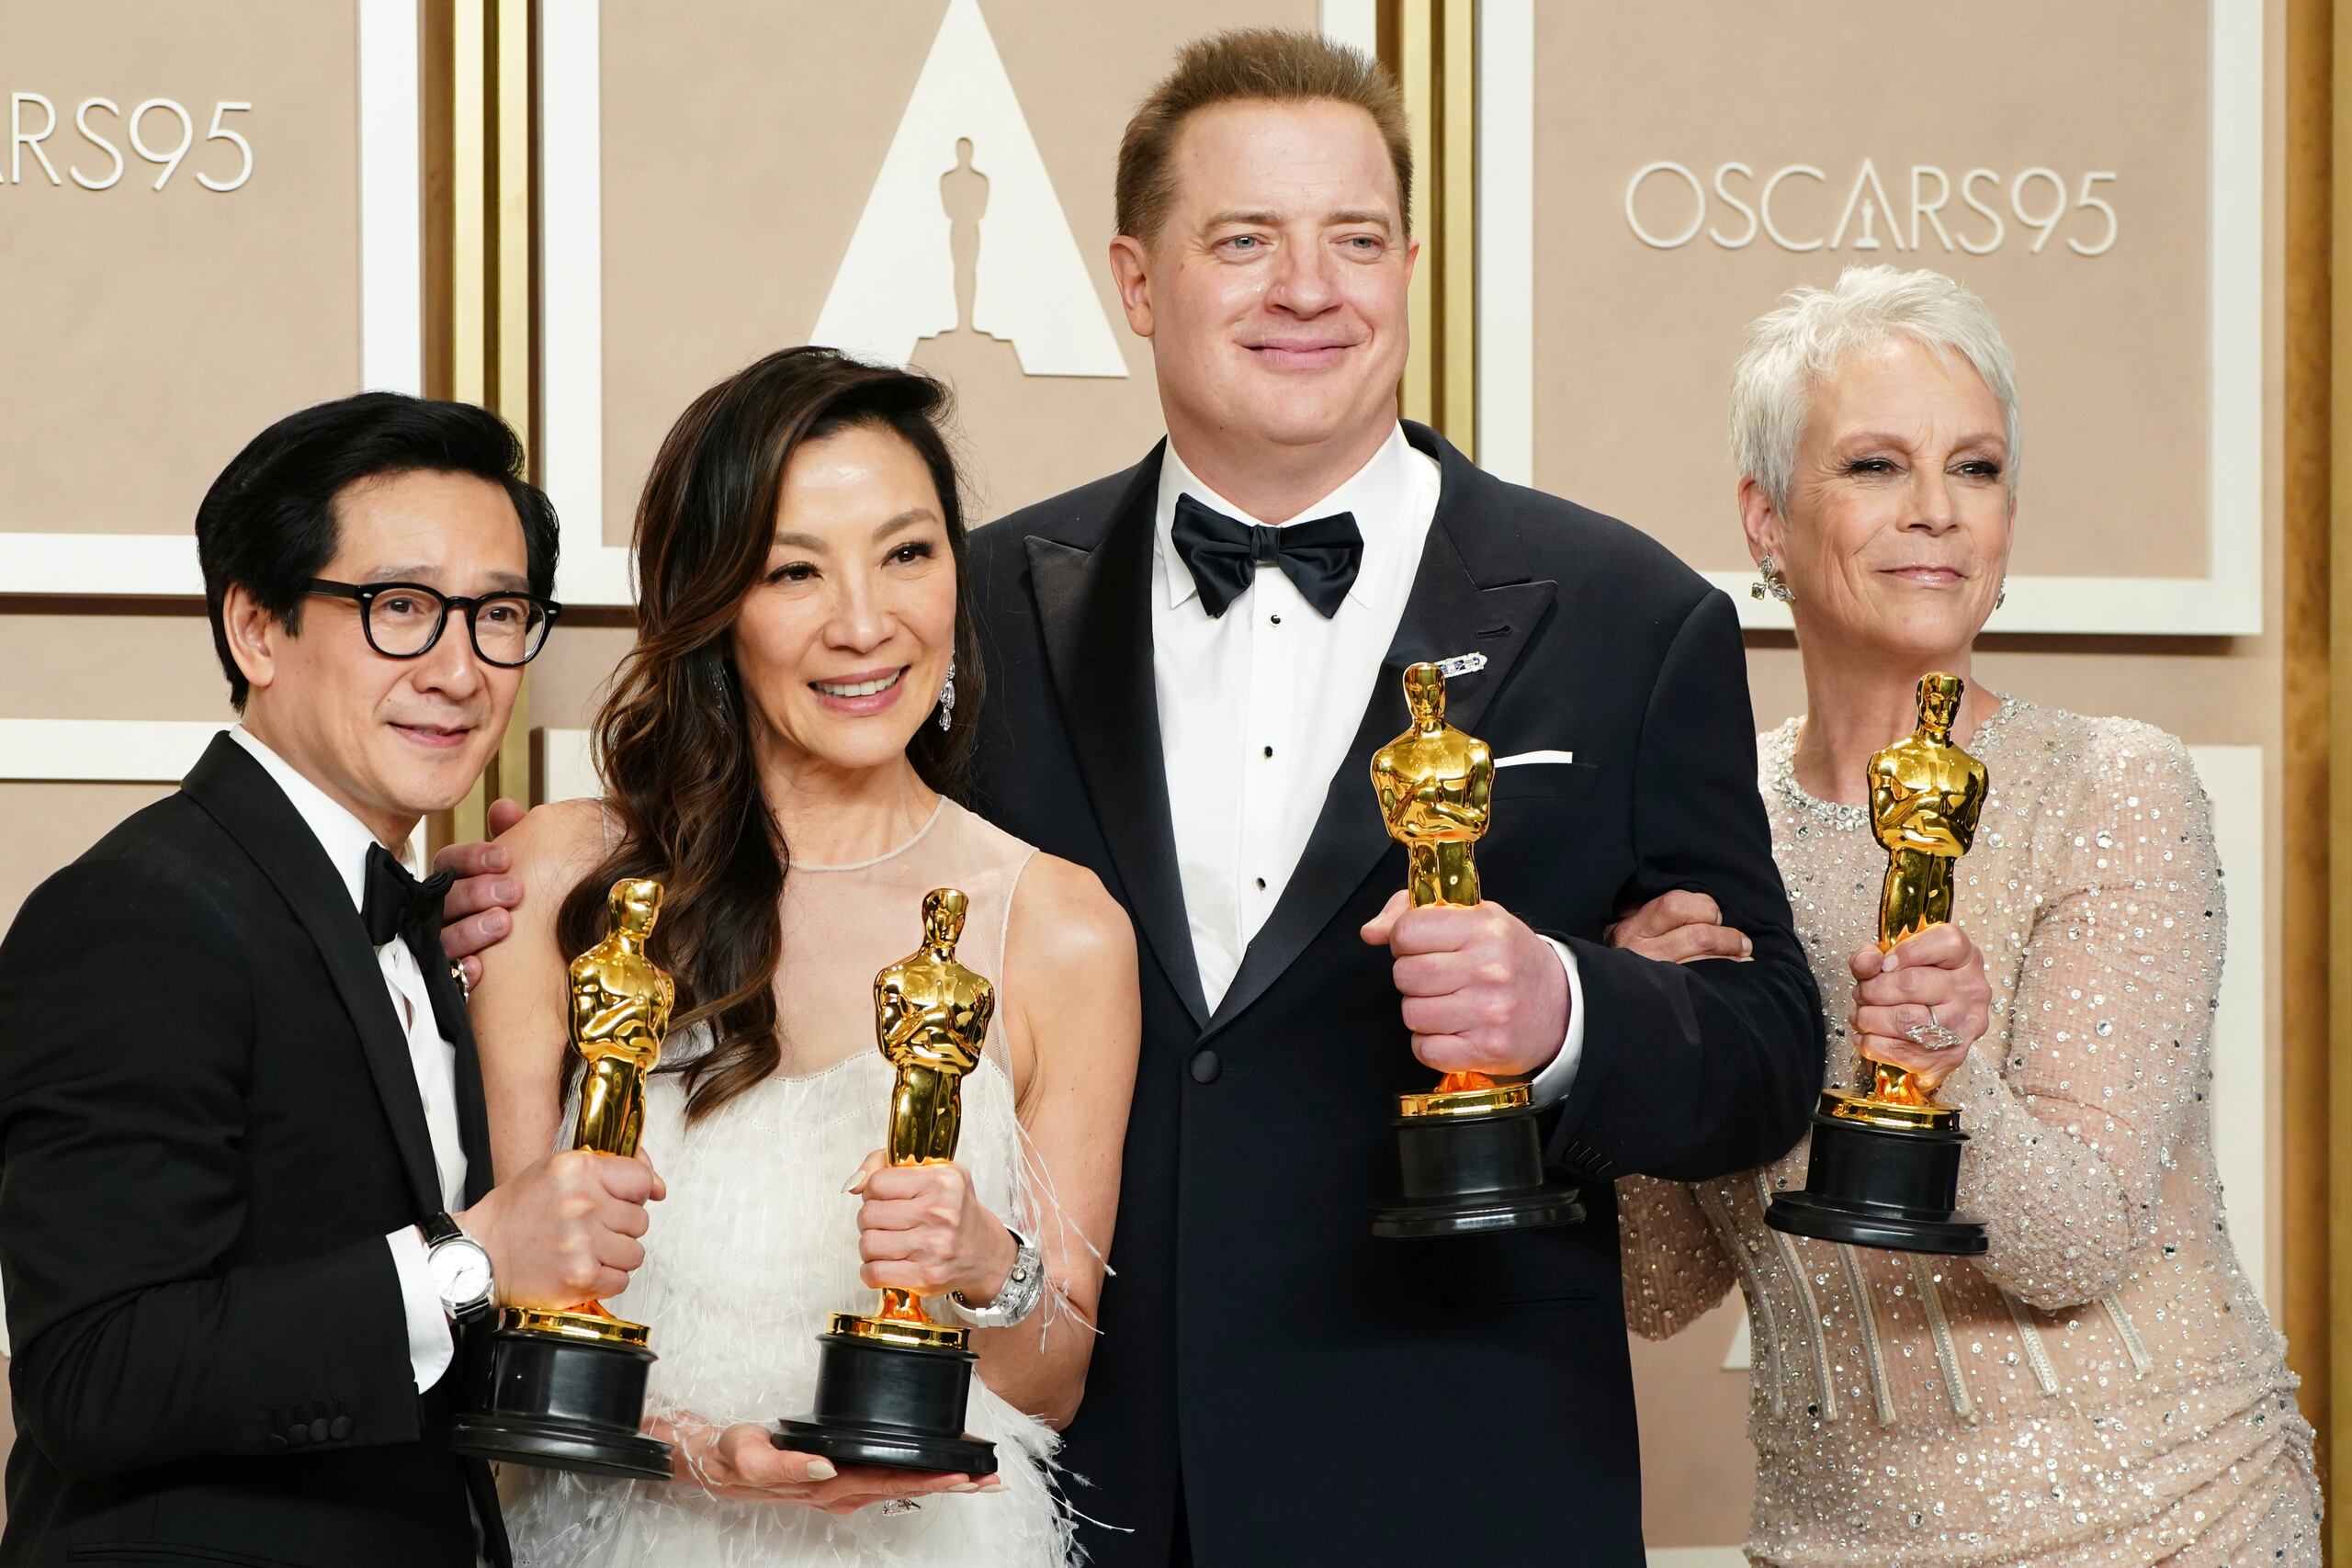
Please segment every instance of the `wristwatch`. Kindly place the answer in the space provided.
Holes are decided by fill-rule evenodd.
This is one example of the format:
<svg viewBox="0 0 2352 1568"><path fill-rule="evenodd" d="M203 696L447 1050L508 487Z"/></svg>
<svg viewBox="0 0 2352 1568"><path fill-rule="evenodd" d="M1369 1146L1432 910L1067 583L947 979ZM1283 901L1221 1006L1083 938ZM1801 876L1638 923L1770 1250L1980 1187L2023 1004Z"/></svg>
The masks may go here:
<svg viewBox="0 0 2352 1568"><path fill-rule="evenodd" d="M980 1328L1010 1327L1022 1322L1033 1313L1042 1298L1045 1278L1040 1251L1035 1242L1007 1227L1016 1244L1016 1257L1005 1280L988 1307L974 1307L960 1292L950 1292L944 1299L950 1313L967 1325Z"/></svg>
<svg viewBox="0 0 2352 1568"><path fill-rule="evenodd" d="M449 1214L441 1212L421 1226L428 1246L427 1263L444 1311L456 1323L463 1325L487 1314L495 1303L494 1279L491 1257L479 1242L465 1234Z"/></svg>

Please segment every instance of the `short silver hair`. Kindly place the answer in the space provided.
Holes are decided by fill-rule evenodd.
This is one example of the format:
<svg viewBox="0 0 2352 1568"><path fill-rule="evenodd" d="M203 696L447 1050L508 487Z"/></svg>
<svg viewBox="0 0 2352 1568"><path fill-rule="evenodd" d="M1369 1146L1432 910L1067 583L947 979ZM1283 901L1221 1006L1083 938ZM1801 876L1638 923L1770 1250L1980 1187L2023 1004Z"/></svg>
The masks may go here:
<svg viewBox="0 0 2352 1568"><path fill-rule="evenodd" d="M1928 268L1904 272L1883 265L1848 267L1831 288L1800 287L1782 296L1783 303L1753 321L1731 381L1730 434L1733 455L1740 473L1758 481L1775 508L1784 508L1793 475L1796 450L1814 393L1844 359L1896 337L1909 338L1943 356L1957 355L1973 367L2001 409L2009 452L2002 478L2014 503L2021 447L2014 359L1988 309L1978 296L1946 276Z"/></svg>

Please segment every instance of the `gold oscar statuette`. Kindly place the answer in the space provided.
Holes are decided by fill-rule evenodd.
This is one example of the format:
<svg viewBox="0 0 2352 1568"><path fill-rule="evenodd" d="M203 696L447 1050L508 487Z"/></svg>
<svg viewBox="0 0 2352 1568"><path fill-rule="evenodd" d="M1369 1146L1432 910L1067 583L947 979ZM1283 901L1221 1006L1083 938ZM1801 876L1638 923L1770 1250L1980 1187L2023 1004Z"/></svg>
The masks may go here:
<svg viewBox="0 0 2352 1568"><path fill-rule="evenodd" d="M924 946L879 972L873 986L879 1051L895 1070L885 1150L893 1167L953 1162L960 1132L962 1078L977 1067L996 1002L992 982L961 964L954 954L967 914L967 897L957 889L938 889L923 901ZM933 1322L912 1292L885 1287L873 1314L834 1314L831 1331L898 1344L963 1349L969 1331Z"/></svg>
<svg viewBox="0 0 2352 1568"><path fill-rule="evenodd" d="M1919 682L1917 729L1872 756L1868 772L1871 814L1875 835L1888 853L1880 903L1878 947L1884 953L1916 933L1951 920L1954 876L1959 859L1970 849L1990 783L1984 765L1951 739L1964 683L1956 676L1933 674ZM1837 1095L1840 1113L1851 1120L1897 1126L1954 1126L1958 1113L1931 1101L1903 1067L1867 1062L1871 1082L1860 1095Z"/></svg>
<svg viewBox="0 0 2352 1568"><path fill-rule="evenodd" d="M661 910L662 884L648 879L616 881L608 896L606 935L571 962L568 971L571 1039L583 1065L571 1147L623 1157L635 1156L642 1132L647 1079L658 1063L675 998L674 980L647 956L646 946ZM649 1328L616 1317L599 1303L588 1302L562 1311L508 1310L508 1326L639 1346L649 1341Z"/></svg>
<svg viewBox="0 0 2352 1568"><path fill-rule="evenodd" d="M886 1286L871 1314L834 1313L820 1343L820 1369L813 1410L778 1424L776 1445L839 1461L981 1476L998 1469L992 1443L963 1431L975 1353L968 1348L969 1329L934 1323L912 1291ZM894 1070L884 1150L891 1167L950 1163L960 1134L962 1081L978 1067L997 1002L994 984L956 957L969 908L966 893L952 887L926 893L922 904L922 946L877 973L873 987L877 1048Z"/></svg>
<svg viewBox="0 0 2352 1568"><path fill-rule="evenodd" d="M1546 1182L1528 1084L1498 1082L1481 1071L1447 1071L1430 1089L1396 1096L1403 1201L1376 1209L1374 1234L1385 1236L1419 1236L1537 1227L1580 1219L1583 1211L1575 1190ZM1446 722L1447 679L1484 668L1482 654L1441 662L1415 662L1402 675L1411 728L1374 752L1369 772L1386 830L1407 852L1408 900L1412 908L1473 908L1482 902L1475 847L1490 828L1495 766L1490 746Z"/></svg>
<svg viewBox="0 0 2352 1568"><path fill-rule="evenodd" d="M1806 1188L1778 1194L1767 1213L1770 1224L1793 1234L1899 1250L1959 1254L1982 1253L1988 1243L1982 1224L1955 1212L1961 1145L1966 1142L1956 1109L1935 1102L1902 1067L1865 1060L1866 1083L1856 1091L1825 1089L1816 1108ZM1887 855L1877 924L1881 952L1951 918L1956 868L1972 843L1991 785L1986 767L1951 739L1966 684L1956 675L1931 672L1917 682L1917 728L1871 757L1867 771L1871 821Z"/></svg>
<svg viewBox="0 0 2352 1568"><path fill-rule="evenodd" d="M453 1425L452 1448L475 1456L608 1475L668 1478L670 1447L640 1432L646 1380L652 1360L648 1326L621 1319L593 1300L562 1310L505 1307L473 1348L465 1405ZM608 890L606 934L568 964L569 1032L582 1066L571 1147L619 1157L634 1156L643 1131L647 1078L659 1062L675 998L674 980L648 956L647 947L661 910L663 886L658 881L628 877Z"/></svg>

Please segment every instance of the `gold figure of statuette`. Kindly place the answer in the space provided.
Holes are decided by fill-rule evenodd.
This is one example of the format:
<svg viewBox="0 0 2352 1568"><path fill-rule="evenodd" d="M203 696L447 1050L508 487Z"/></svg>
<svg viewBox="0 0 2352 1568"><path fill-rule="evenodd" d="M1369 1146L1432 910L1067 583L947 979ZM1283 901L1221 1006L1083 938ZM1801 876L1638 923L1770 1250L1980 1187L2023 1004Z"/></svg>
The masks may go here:
<svg viewBox="0 0 2352 1568"><path fill-rule="evenodd" d="M885 1154L892 1166L945 1163L954 1159L960 1134L962 1079L978 1067L996 1004L995 986L955 956L969 908L967 894L952 887L926 893L922 902L923 943L916 952L879 971L873 986L877 1047L895 1070ZM875 1313L865 1316L837 1312L831 1318L831 1332L910 1346L963 1349L969 1330L933 1323L914 1292L885 1286Z"/></svg>
<svg viewBox="0 0 2352 1568"><path fill-rule="evenodd" d="M571 1146L627 1158L636 1155L642 1132L647 1079L660 1060L675 998L674 979L647 955L647 946L660 913L663 886L653 879L626 878L614 883L608 894L606 935L572 960L567 969L571 1043L584 1064ZM564 1310L510 1309L501 1315L503 1325L639 1346L650 1338L647 1326L618 1318L595 1301Z"/></svg>
<svg viewBox="0 0 2352 1568"><path fill-rule="evenodd" d="M1880 902L1878 946L1883 952L1930 926L1950 922L1957 863L1970 850L1990 784L1985 766L1951 739L1965 688L1962 677L1932 672L1918 682L1917 730L1872 755L1867 773L1871 817L1875 835L1888 853ZM1951 1127L1958 1113L1931 1100L1905 1068L1868 1062L1871 1082L1860 1095L1832 1094L1826 1106L1831 1115L1881 1125Z"/></svg>
<svg viewBox="0 0 2352 1568"><path fill-rule="evenodd" d="M1445 670L1435 662L1409 665L1402 678L1413 727L1380 749L1371 761L1371 777L1388 834L1407 848L1408 899L1412 907L1475 907L1482 901L1474 849L1490 827L1494 763L1490 746L1447 723ZM1406 1115L1476 1115L1527 1104L1531 1091L1525 1084L1499 1084L1484 1073L1467 1070L1445 1073L1431 1091L1398 1096L1399 1111Z"/></svg>

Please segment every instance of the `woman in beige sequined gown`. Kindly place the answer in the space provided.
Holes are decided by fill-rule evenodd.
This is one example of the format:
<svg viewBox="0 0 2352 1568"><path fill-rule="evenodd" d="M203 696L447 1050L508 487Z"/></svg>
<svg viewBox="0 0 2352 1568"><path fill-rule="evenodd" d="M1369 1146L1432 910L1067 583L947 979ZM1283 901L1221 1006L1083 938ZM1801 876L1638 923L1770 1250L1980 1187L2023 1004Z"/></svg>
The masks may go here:
<svg viewBox="0 0 2352 1568"><path fill-rule="evenodd" d="M1080 1401L1110 1233L1139 1031L1134 941L1125 917L1090 872L1038 852L947 798L975 738L977 636L961 592L963 534L956 473L937 424L944 393L925 378L809 348L773 354L710 389L683 415L653 465L638 524L639 637L603 705L597 744L606 798L544 806L503 840L525 888L512 936L490 952L472 1002L498 1157L519 1164L563 1134L565 957L594 939L605 889L616 875L658 877L666 892L650 950L680 987L673 1030L648 1094L642 1148L668 1184L636 1268L612 1309L652 1328L648 1429L675 1445L672 1481L616 1483L540 1470L511 1475L507 1522L519 1568L1061 1568L1071 1520L1050 1473L1057 1433ZM996 1445L994 1475L941 1475L844 1464L775 1447L774 1424L813 1407L820 1336L833 1311L872 1313L880 1285L915 1291L934 1320L952 1325L1028 1296L1025 1242L1044 1266L1042 1303L1010 1326L979 1318L967 1429ZM925 893L943 886L969 899L956 955L995 986L996 1008L978 1062L961 1080L962 1123L954 1163L886 1167L881 1155L895 1073L876 1043L876 976L922 946Z"/></svg>
<svg viewBox="0 0 2352 1568"><path fill-rule="evenodd" d="M1749 1430L1758 1464L1748 1557L1766 1564L2318 1564L2320 1495L2284 1345L2238 1263L2224 1221L2208 1108L2211 1020L2227 923L2208 806L2183 743L2149 725L2047 709L1972 684L1953 738L1989 769L1993 789L1956 881L1951 953L1885 975L1875 959L1878 892L1885 860L1863 806L1866 758L1913 727L1913 683L1932 669L1969 675L1971 644L2000 592L2015 507L2015 392L2007 352L1980 301L1938 275L1868 268L1809 290L1757 323L1734 383L1743 516L1769 592L1790 602L1807 674L1808 715L1760 738L1759 776L1782 872L1828 1014L1827 1084L1864 1082L1867 1056L1913 1067L1962 1114L1962 1207L1988 1226L1991 1250L1978 1259L1903 1255L1787 1235L1764 1224L1772 1193L1804 1182L1807 1145L1749 1175L1690 1186L1640 1179L1620 1183L1627 1317L1637 1333L1661 1338L1743 1288L1754 1341ZM1736 950L1737 939L1686 907L1636 913L1616 940L1667 959ZM1963 1039L1941 1052L1904 1038L1926 1020L1925 1002Z"/></svg>

